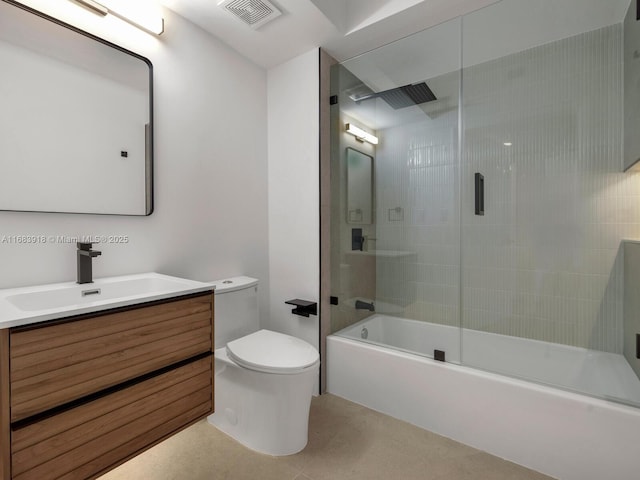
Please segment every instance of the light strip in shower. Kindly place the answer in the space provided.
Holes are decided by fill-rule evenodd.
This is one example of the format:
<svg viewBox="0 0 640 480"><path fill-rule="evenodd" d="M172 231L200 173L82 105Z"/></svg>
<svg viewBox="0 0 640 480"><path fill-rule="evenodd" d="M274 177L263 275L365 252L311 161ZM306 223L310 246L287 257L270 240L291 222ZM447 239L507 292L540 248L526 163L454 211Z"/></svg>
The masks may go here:
<svg viewBox="0 0 640 480"><path fill-rule="evenodd" d="M374 145L377 145L379 141L377 137L350 123L346 123L345 126L347 133L354 135L358 139L366 141Z"/></svg>

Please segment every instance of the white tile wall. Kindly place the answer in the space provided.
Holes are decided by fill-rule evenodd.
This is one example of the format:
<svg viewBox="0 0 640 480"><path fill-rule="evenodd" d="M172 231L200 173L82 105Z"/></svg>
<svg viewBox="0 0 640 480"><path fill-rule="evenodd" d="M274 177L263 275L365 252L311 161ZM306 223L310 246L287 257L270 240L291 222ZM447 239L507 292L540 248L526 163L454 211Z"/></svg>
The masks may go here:
<svg viewBox="0 0 640 480"><path fill-rule="evenodd" d="M616 25L527 50L463 70L464 149L462 162L463 324L470 328L620 353L622 348L622 265L619 251L621 239L639 234L639 176L622 172L622 25ZM480 171L485 177L485 217L473 215L473 174ZM513 142L508 148L502 142Z"/></svg>
<svg viewBox="0 0 640 480"><path fill-rule="evenodd" d="M620 353L622 348L622 265L619 251L622 238L640 238L640 174L622 174L622 26L614 25L467 68L463 72L463 119L464 135L460 177L462 189L458 185L457 111L378 131L380 139L376 154L377 248L415 252L416 264L411 264L412 258L377 258L377 300L402 305L408 317L434 322L470 328ZM474 216L473 174L479 171L485 175L485 217ZM404 220L390 221L389 209L403 208ZM460 283L462 287L463 310L460 316ZM449 80L458 81L456 72Z"/></svg>
<svg viewBox="0 0 640 480"><path fill-rule="evenodd" d="M456 326L460 324L459 312L460 230L459 214L457 108L443 114L436 116L420 115L416 121L379 131L380 141L377 150L376 164L377 226L378 248L413 252L410 256L395 258L377 257L376 300L404 307L405 316L415 319ZM456 85L459 81L459 72L446 75L451 90L457 91ZM402 221L389 214L399 207L403 210ZM432 82L442 83L440 79Z"/></svg>

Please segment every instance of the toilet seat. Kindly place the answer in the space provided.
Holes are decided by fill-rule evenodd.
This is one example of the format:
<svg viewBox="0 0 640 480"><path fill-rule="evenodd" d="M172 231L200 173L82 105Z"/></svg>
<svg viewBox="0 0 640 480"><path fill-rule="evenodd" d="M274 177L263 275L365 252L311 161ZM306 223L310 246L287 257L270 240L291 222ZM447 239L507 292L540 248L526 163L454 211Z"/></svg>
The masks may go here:
<svg viewBox="0 0 640 480"><path fill-rule="evenodd" d="M315 348L303 340L287 335L267 330L261 330L228 343L226 347L227 354L232 361L245 368L259 372L281 374L293 374L300 373L316 365L319 361L319 354Z"/></svg>

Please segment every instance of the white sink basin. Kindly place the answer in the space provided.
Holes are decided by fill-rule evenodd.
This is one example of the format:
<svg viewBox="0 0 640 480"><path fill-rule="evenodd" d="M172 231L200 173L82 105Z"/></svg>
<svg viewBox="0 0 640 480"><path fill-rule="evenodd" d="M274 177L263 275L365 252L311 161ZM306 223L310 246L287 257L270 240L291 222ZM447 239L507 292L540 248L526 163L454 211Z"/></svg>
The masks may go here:
<svg viewBox="0 0 640 480"><path fill-rule="evenodd" d="M213 284L200 282L154 273L97 279L90 284L65 283L10 289L0 290L0 328L5 328L33 323L73 315L114 308L167 298L212 290Z"/></svg>

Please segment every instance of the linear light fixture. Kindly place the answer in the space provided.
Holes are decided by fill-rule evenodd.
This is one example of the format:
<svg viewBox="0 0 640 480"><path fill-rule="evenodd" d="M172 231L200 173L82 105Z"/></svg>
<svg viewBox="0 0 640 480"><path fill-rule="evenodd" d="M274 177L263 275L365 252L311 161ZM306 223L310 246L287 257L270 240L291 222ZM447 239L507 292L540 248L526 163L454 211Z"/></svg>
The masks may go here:
<svg viewBox="0 0 640 480"><path fill-rule="evenodd" d="M144 3L138 0L123 2L110 1L108 6L106 6L93 0L69 0L84 7L95 14L102 16L112 15L130 24L147 32L159 35L164 32L164 20L159 12L150 9L146 9ZM117 11L113 9L112 4L119 4Z"/></svg>
<svg viewBox="0 0 640 480"><path fill-rule="evenodd" d="M354 135L358 139L362 141L366 141L374 145L377 145L379 141L377 137L350 123L346 123L345 126L347 133Z"/></svg>

